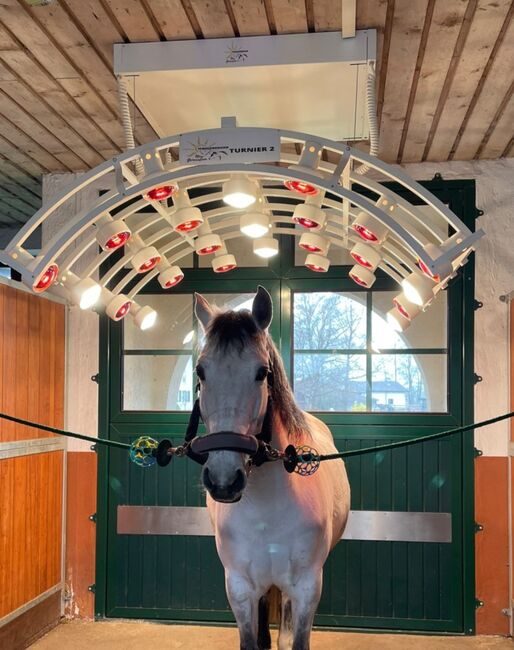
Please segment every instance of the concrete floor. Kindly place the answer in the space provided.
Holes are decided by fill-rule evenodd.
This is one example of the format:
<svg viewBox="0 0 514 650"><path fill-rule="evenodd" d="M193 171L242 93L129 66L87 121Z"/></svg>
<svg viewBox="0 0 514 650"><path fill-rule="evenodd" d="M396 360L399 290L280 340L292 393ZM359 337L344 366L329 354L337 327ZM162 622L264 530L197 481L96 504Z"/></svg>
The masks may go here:
<svg viewBox="0 0 514 650"><path fill-rule="evenodd" d="M129 621L97 622L74 622L62 624L31 646L31 650L145 650L149 649L164 650L239 650L237 630L233 628L221 628L201 626L178 626ZM363 634L331 632L314 632L312 636L311 650L404 650L420 649L435 650L513 650L513 640L499 637L432 637L409 635ZM273 632L273 642L276 649L276 632Z"/></svg>

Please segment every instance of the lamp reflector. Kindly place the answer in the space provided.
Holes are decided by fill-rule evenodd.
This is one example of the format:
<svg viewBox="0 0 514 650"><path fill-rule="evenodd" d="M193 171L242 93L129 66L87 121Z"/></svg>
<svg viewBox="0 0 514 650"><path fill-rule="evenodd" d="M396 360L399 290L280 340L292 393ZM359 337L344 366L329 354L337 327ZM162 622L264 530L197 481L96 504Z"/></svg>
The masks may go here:
<svg viewBox="0 0 514 650"><path fill-rule="evenodd" d="M349 272L349 276L355 283L364 288L370 288L374 283L376 279L375 275L371 270L360 265L356 264L351 268Z"/></svg>
<svg viewBox="0 0 514 650"><path fill-rule="evenodd" d="M221 239L217 234L208 233L208 234L199 236L195 242L195 250L198 255L207 255L212 254L221 249L222 245Z"/></svg>
<svg viewBox="0 0 514 650"><path fill-rule="evenodd" d="M134 269L139 273L144 273L153 269L161 260L161 255L155 247L151 246L147 246L138 251L132 258L131 263Z"/></svg>
<svg viewBox="0 0 514 650"><path fill-rule="evenodd" d="M228 272L236 268L237 264L234 255L230 254L224 254L214 258L211 263L213 269L215 273L223 273Z"/></svg>
<svg viewBox="0 0 514 650"><path fill-rule="evenodd" d="M126 244L131 236L131 229L121 220L109 221L99 228L96 234L96 239L100 247L104 250L114 250Z"/></svg>
<svg viewBox="0 0 514 650"><path fill-rule="evenodd" d="M53 263L48 266L38 277L32 286L33 291L37 293L41 293L45 291L54 283L58 276L59 268L57 264Z"/></svg>
<svg viewBox="0 0 514 650"><path fill-rule="evenodd" d="M171 184L170 185L166 185L155 187L148 191L144 196L145 199L150 200L154 200L158 201L162 200L166 200L178 191L178 186Z"/></svg>
<svg viewBox="0 0 514 650"><path fill-rule="evenodd" d="M361 210L351 226L357 234L368 243L375 244L381 244L385 239L388 233L388 228L377 219L371 215Z"/></svg>
<svg viewBox="0 0 514 650"><path fill-rule="evenodd" d="M159 283L163 289L168 289L173 287L180 283L184 277L184 273L179 266L171 266L162 271L159 275L158 278Z"/></svg>
<svg viewBox="0 0 514 650"><path fill-rule="evenodd" d="M200 209L195 207L185 207L183 208L179 208L173 215L174 230L181 233L186 233L194 231L203 224L204 220Z"/></svg>
<svg viewBox="0 0 514 650"><path fill-rule="evenodd" d="M306 256L305 265L309 270L316 272L327 272L330 266L330 261L327 257L317 254L311 253Z"/></svg>
<svg viewBox="0 0 514 650"><path fill-rule="evenodd" d="M305 204L300 204L295 207L292 219L296 223L309 230L320 230L325 225L326 215L322 209L314 205L303 203Z"/></svg>
<svg viewBox="0 0 514 650"><path fill-rule="evenodd" d="M106 308L106 312L109 317L114 321L118 321L125 317L130 310L132 305L132 301L128 297L123 294L118 294L107 304Z"/></svg>
<svg viewBox="0 0 514 650"><path fill-rule="evenodd" d="M376 249L369 245L358 242L352 249L350 253L355 262L361 266L372 271L376 269L381 260L381 255Z"/></svg>
<svg viewBox="0 0 514 650"><path fill-rule="evenodd" d="M312 185L304 181L298 180L284 180L284 186L288 189L298 194L305 196L314 196L319 193L319 189Z"/></svg>
<svg viewBox="0 0 514 650"><path fill-rule="evenodd" d="M301 235L299 242L299 247L308 252L313 253L319 253L325 256L328 251L330 241L326 239L326 238L314 233L310 232L306 232Z"/></svg>

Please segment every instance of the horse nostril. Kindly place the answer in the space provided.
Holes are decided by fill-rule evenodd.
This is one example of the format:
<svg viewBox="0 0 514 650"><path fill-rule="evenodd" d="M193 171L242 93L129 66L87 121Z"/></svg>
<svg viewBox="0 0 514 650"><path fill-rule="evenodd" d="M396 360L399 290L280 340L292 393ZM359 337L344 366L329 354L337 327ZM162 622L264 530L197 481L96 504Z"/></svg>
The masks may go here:
<svg viewBox="0 0 514 650"><path fill-rule="evenodd" d="M203 470L203 481L204 485L207 489L212 490L214 486L210 477L209 472L209 470L206 466Z"/></svg>
<svg viewBox="0 0 514 650"><path fill-rule="evenodd" d="M236 477L230 487L231 491L236 492L241 492L245 486L246 480L246 474L242 470L238 469L236 473Z"/></svg>

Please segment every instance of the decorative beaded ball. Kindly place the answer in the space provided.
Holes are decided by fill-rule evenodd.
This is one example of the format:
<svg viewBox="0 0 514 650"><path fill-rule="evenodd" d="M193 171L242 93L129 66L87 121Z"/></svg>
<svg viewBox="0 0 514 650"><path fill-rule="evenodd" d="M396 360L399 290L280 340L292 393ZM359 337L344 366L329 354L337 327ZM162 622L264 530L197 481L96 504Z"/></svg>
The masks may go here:
<svg viewBox="0 0 514 650"><path fill-rule="evenodd" d="M141 436L132 443L129 453L131 461L142 467L151 467L156 463L156 459L152 452L157 449L158 443L156 440L148 436Z"/></svg>
<svg viewBox="0 0 514 650"><path fill-rule="evenodd" d="M320 457L317 450L305 445L303 446L296 447L297 457L297 464L294 471L302 476L309 476L313 474L318 470L320 463Z"/></svg>

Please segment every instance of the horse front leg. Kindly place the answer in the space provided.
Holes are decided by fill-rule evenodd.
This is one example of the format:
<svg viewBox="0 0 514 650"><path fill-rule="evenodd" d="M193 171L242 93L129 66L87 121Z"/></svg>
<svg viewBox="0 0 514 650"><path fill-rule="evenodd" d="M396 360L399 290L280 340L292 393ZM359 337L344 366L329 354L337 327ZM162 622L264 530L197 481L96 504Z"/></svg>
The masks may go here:
<svg viewBox="0 0 514 650"><path fill-rule="evenodd" d="M231 571L225 573L226 589L227 596L238 626L240 637L240 650L260 650L258 642L258 609L260 594L256 593L256 589L248 577L242 574Z"/></svg>
<svg viewBox="0 0 514 650"><path fill-rule="evenodd" d="M315 613L321 596L322 584L322 570L317 573L310 573L302 575L296 583L290 587L289 594L291 601L292 632L293 639L292 650L309 650L310 646L310 637Z"/></svg>

